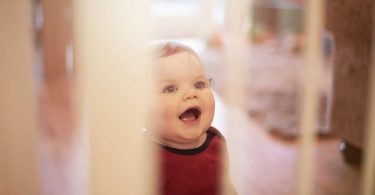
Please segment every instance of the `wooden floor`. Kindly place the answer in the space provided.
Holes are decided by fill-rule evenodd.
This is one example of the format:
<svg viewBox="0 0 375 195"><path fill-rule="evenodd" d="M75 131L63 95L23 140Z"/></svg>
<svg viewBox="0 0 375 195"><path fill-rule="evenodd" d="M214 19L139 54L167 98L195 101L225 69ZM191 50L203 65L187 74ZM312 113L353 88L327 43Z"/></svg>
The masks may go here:
<svg viewBox="0 0 375 195"><path fill-rule="evenodd" d="M239 194L248 195L293 195L296 184L296 169L298 150L298 144L296 140L285 140L275 137L268 133L257 124L249 119L248 115L243 110L235 109L228 109L220 97L216 95L217 110L213 125L222 130L227 139L230 152L232 177ZM85 137L80 133L74 132L73 127L76 120L72 111L74 107L73 88L71 83L62 81L48 83L43 89L41 95L41 137L40 141L41 155L41 169L44 185L43 190L45 194L61 194L78 195L84 192L86 169L87 149L85 143ZM357 195L359 187L359 169L345 164L339 150L340 140L335 137L324 137L318 139L315 149L316 158L315 163L314 195ZM229 113L233 118L231 125L225 123Z"/></svg>
<svg viewBox="0 0 375 195"><path fill-rule="evenodd" d="M295 194L296 180L296 167L299 149L298 140L294 139L287 140L282 138L273 136L267 132L254 122L250 120L246 112L239 110L235 110L231 114L236 116L236 123L231 126L217 122L224 120L218 119L214 123L218 128L223 130L228 140L231 158L232 176L240 194L249 195L253 194L272 195L290 195ZM344 162L339 149L341 139L331 136L317 138L315 149L315 164L314 195L354 195L359 194L359 171L358 167L352 167ZM219 110L221 106L219 101Z"/></svg>

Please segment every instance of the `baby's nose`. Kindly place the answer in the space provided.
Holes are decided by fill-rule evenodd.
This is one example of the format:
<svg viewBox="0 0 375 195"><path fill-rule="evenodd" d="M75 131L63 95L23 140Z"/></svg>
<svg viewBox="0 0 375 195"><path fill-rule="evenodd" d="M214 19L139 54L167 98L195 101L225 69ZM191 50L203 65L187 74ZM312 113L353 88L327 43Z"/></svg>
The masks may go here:
<svg viewBox="0 0 375 195"><path fill-rule="evenodd" d="M192 90L187 91L185 95L184 96L184 101L195 99L198 99L198 97L195 90L194 89L190 89Z"/></svg>

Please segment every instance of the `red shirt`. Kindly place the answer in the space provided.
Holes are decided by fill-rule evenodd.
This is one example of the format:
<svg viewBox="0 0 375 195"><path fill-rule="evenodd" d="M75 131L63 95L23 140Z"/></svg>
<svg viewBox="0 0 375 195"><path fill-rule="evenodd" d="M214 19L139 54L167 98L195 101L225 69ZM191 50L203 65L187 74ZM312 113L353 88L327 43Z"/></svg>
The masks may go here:
<svg viewBox="0 0 375 195"><path fill-rule="evenodd" d="M200 147L192 149L180 149L172 148L167 146L161 145L161 194L166 195L214 195L219 194L220 187L222 166L226 166L227 162L225 157L227 150L224 138L215 128L210 127L207 132L207 137L204 143Z"/></svg>

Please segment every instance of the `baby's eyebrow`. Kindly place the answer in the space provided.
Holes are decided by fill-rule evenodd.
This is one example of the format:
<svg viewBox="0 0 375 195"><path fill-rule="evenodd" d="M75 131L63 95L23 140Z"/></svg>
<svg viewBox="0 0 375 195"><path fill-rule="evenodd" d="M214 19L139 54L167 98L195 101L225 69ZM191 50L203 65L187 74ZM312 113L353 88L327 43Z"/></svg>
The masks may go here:
<svg viewBox="0 0 375 195"><path fill-rule="evenodd" d="M200 75L196 77L195 80L204 79L206 79L204 80L211 78L209 76L205 75Z"/></svg>
<svg viewBox="0 0 375 195"><path fill-rule="evenodd" d="M164 80L159 80L157 83L161 85L166 84L172 84L176 82L175 80L171 79L162 79Z"/></svg>

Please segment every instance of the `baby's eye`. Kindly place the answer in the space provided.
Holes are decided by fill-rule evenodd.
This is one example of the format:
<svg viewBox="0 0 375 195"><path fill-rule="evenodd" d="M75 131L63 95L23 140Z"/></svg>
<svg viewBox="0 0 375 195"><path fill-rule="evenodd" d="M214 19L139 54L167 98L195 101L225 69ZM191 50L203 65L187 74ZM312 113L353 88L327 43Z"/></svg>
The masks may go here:
<svg viewBox="0 0 375 195"><path fill-rule="evenodd" d="M172 93L177 91L177 86L173 85L168 85L170 86L166 86L165 89L164 87L162 92L165 93Z"/></svg>
<svg viewBox="0 0 375 195"><path fill-rule="evenodd" d="M194 87L195 85L195 88L200 89L202 89L208 86L208 83L203 81L197 81L199 82L195 83Z"/></svg>

